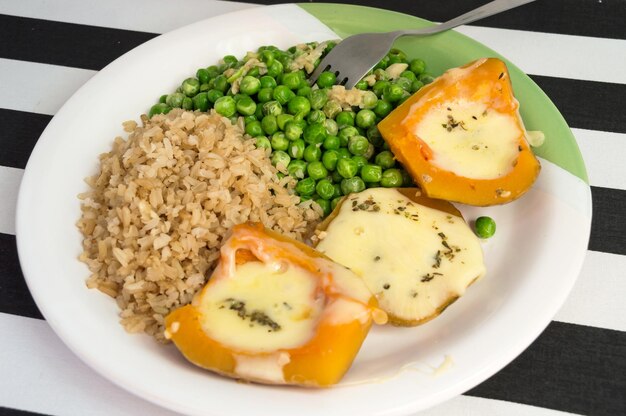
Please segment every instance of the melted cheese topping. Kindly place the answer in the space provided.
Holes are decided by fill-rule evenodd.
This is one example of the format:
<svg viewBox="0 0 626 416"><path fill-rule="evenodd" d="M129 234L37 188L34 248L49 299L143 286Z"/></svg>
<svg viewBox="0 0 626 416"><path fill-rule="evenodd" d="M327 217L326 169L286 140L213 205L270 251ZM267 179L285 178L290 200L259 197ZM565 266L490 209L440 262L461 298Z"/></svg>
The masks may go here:
<svg viewBox="0 0 626 416"><path fill-rule="evenodd" d="M338 215L328 227L324 238L316 248L361 276L370 290L378 299L380 307L397 320L411 322L427 319L436 314L465 291L466 287L485 272L481 247L478 239L462 218L415 203L394 189L373 188L351 196L342 205Z"/></svg>
<svg viewBox="0 0 626 416"><path fill-rule="evenodd" d="M511 171L519 153L518 144L520 136L524 134L520 129L514 117L488 108L483 102L463 101L448 102L434 108L427 113L422 121L415 126L414 134L426 143L433 151L432 163L440 168L454 173L459 176L476 179L494 179L505 175Z"/></svg>
<svg viewBox="0 0 626 416"><path fill-rule="evenodd" d="M235 274L215 281L204 295L200 306L203 311L203 328L210 337L229 347L241 350L262 352L299 347L312 338L325 298L318 295L316 279L303 269L287 264L279 265L255 261L236 266Z"/></svg>

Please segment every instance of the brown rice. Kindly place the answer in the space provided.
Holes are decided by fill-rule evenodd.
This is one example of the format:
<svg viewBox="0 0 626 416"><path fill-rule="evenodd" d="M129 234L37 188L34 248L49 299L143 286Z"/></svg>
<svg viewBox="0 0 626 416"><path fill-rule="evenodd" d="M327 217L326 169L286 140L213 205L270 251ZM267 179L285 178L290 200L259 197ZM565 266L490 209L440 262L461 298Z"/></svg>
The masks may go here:
<svg viewBox="0 0 626 416"><path fill-rule="evenodd" d="M82 212L78 226L84 237L80 259L88 265L92 274L87 281L88 287L97 289L115 298L120 309L121 323L128 332L146 332L163 342L163 319L170 311L191 301L194 294L204 285L218 258L222 238L233 225L247 221L259 221L269 228L300 240L321 215L319 206L309 201L300 204L293 192L295 181L288 176L279 179L266 150L256 148L253 140L246 140L241 127L214 113L197 113L174 110L168 114L142 118L142 127L131 121L123 124L129 139L116 138L111 152L100 155L100 173L86 180L92 190L80 195Z"/></svg>

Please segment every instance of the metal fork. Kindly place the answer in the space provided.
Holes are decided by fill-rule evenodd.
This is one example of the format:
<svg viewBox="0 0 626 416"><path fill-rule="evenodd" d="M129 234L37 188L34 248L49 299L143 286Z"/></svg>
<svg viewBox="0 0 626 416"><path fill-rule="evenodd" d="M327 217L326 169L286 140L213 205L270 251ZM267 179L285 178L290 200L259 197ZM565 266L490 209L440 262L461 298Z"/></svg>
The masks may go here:
<svg viewBox="0 0 626 416"><path fill-rule="evenodd" d="M467 24L498 13L529 3L536 0L494 0L482 6L441 24L421 29L411 30L404 30L382 33L364 33L351 36L341 41L330 51L313 72L309 79L311 85L316 82L320 74L324 71L330 71L335 73L340 84L349 89L353 88L390 50L394 41L404 35L431 35L451 29L460 25Z"/></svg>

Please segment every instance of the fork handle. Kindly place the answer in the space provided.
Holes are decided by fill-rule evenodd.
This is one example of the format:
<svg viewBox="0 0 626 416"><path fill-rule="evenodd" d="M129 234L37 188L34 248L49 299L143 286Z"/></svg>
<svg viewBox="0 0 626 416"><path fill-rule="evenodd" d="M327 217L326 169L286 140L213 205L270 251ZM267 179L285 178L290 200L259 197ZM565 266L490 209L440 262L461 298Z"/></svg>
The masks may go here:
<svg viewBox="0 0 626 416"><path fill-rule="evenodd" d="M406 35L419 34L433 34L448 30L464 24L467 24L510 9L529 3L536 0L494 0L482 6L472 10L464 14L452 19L438 25L422 29L410 30L404 30L395 32L398 37Z"/></svg>

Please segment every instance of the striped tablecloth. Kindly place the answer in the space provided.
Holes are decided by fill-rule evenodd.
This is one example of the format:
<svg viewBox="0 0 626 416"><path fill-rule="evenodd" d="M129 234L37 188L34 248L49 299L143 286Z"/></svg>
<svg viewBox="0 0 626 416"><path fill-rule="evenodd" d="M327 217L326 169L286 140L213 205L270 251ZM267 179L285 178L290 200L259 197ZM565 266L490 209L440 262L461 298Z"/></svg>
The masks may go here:
<svg viewBox="0 0 626 416"><path fill-rule="evenodd" d="M592 190L594 215L587 256L580 276L568 300L541 336L519 357L493 377L468 392L422 413L426 415L553 415L561 414L626 415L626 0L541 0L523 7L457 30L500 52L529 74L556 104L574 131L588 170ZM64 346L42 318L26 287L17 258L14 217L17 192L26 162L41 132L63 103L100 69L125 52L159 34L208 17L258 5L210 0L18 0L0 0L0 335L0 414L93 415L172 415L120 389L87 367ZM441 22L485 2L481 0L357 0L350 2L395 10Z"/></svg>

